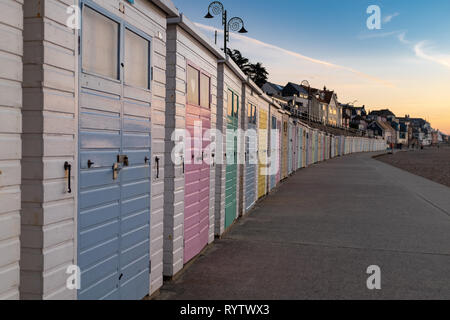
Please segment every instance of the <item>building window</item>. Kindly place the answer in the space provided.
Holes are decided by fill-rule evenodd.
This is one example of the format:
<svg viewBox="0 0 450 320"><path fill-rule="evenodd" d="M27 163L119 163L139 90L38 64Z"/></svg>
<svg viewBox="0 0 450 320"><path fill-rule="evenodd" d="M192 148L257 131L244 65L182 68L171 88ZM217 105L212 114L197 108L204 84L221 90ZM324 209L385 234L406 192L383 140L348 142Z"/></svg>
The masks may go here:
<svg viewBox="0 0 450 320"><path fill-rule="evenodd" d="M200 106L201 106L205 108L210 108L210 78L206 75L202 73L200 77Z"/></svg>
<svg viewBox="0 0 450 320"><path fill-rule="evenodd" d="M228 101L227 114L230 117L234 116L233 115L233 93L230 89L228 92L227 103Z"/></svg>
<svg viewBox="0 0 450 320"><path fill-rule="evenodd" d="M256 126L257 120L257 115L256 106L252 105L253 104L248 104L248 123L251 124L255 124Z"/></svg>
<svg viewBox="0 0 450 320"><path fill-rule="evenodd" d="M189 65L187 67L187 103L191 105L200 106L204 108L210 108L211 103L210 98L211 91L210 90L210 77L203 73L199 70Z"/></svg>
<svg viewBox="0 0 450 320"><path fill-rule="evenodd" d="M187 68L187 103L189 104L198 106L199 104L199 82L200 72L189 65Z"/></svg>
<svg viewBox="0 0 450 320"><path fill-rule="evenodd" d="M125 66L124 70L125 78L125 83L132 86L149 89L149 74L150 70L149 59L150 45L149 41L127 29L125 31Z"/></svg>
<svg viewBox="0 0 450 320"><path fill-rule="evenodd" d="M238 117L239 105L239 97L235 94L233 92L233 116Z"/></svg>
<svg viewBox="0 0 450 320"><path fill-rule="evenodd" d="M114 79L119 79L118 65L119 53L119 23L116 22L86 6L83 8L82 43L82 67L83 71L90 72L99 75Z"/></svg>

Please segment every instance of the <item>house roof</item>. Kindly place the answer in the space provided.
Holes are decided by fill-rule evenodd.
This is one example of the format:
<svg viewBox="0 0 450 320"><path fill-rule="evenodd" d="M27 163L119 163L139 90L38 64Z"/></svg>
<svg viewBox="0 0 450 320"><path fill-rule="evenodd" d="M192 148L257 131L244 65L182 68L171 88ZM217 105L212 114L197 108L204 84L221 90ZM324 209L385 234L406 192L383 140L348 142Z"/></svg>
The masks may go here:
<svg viewBox="0 0 450 320"><path fill-rule="evenodd" d="M395 131L387 122L381 121L376 120L371 123L370 123L369 127L372 127L374 125L378 126L381 130L386 131L391 131L391 132Z"/></svg>
<svg viewBox="0 0 450 320"><path fill-rule="evenodd" d="M324 95L324 99L323 97L322 102L324 102L328 104L330 104L333 96L334 95L334 91L330 91L326 90L322 92L326 93Z"/></svg>
<svg viewBox="0 0 450 320"><path fill-rule="evenodd" d="M393 116L395 117L395 114L388 109L381 109L383 110L379 110L371 111L369 115L374 116L380 116L384 117Z"/></svg>
<svg viewBox="0 0 450 320"><path fill-rule="evenodd" d="M292 82L289 82L283 89L283 90L282 94L286 96L291 96L294 94L290 93L288 95L286 91L290 88L294 90L296 95L300 96L301 94L308 95L308 91L307 88Z"/></svg>
<svg viewBox="0 0 450 320"><path fill-rule="evenodd" d="M319 95L318 101L326 104L330 104L333 96L335 94L334 91L315 89L317 88L310 88L310 93L314 95ZM303 88L308 92L308 87L300 86Z"/></svg>
<svg viewBox="0 0 450 320"><path fill-rule="evenodd" d="M396 130L387 122L381 121L375 121L380 124L380 125L383 130L394 131Z"/></svg>
<svg viewBox="0 0 450 320"><path fill-rule="evenodd" d="M276 92L281 93L284 87L280 85L274 83L268 82L266 82L263 86L263 90L271 91L272 90Z"/></svg>

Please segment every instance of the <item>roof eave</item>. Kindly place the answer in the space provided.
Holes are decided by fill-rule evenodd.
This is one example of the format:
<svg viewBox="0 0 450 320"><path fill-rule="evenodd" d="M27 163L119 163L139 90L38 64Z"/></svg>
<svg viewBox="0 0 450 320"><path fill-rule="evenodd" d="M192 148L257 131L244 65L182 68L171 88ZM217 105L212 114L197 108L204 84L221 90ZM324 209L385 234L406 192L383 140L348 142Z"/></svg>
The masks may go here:
<svg viewBox="0 0 450 320"><path fill-rule="evenodd" d="M178 25L199 42L212 53L214 54L216 58L220 61L225 59L223 52L209 41L197 28L194 23L189 20L184 14L181 14L177 17L167 18L167 25L174 25L172 24Z"/></svg>
<svg viewBox="0 0 450 320"><path fill-rule="evenodd" d="M149 0L161 9L166 13L168 17L177 17L179 16L179 12L171 0Z"/></svg>

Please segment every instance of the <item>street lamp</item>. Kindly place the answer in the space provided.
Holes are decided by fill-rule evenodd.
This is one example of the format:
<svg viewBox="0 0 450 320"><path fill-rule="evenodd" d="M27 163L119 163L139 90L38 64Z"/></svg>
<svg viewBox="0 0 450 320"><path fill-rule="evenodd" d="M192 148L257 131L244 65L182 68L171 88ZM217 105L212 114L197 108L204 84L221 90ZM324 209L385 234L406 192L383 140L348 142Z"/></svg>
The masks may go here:
<svg viewBox="0 0 450 320"><path fill-rule="evenodd" d="M233 17L228 22L227 17L227 12L224 8L223 4L218 1L213 1L208 8L208 12L205 16L206 19L211 19L215 16L222 14L222 24L224 27L224 52L227 56L227 43L230 39L229 34L231 28L232 31L236 31L241 34L248 33L244 26L244 21L239 17Z"/></svg>

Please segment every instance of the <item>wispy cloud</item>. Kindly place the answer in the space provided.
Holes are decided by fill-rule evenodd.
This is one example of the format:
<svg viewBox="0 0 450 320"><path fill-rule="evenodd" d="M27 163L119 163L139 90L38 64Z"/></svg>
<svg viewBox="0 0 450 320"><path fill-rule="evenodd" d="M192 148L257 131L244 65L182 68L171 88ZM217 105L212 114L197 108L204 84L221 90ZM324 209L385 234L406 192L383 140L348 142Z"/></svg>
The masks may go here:
<svg viewBox="0 0 450 320"><path fill-rule="evenodd" d="M392 36L396 36L401 43L410 47L418 58L439 64L450 68L450 54L443 54L434 52L433 49L429 46L427 41L423 41L415 43L406 39L406 31L400 31L393 31L391 32L377 33L361 34L357 37L362 40L368 39L379 38L384 38Z"/></svg>
<svg viewBox="0 0 450 320"><path fill-rule="evenodd" d="M432 49L433 48L426 47L427 45L427 41L423 41L418 43L414 46L414 49L416 56L422 59L436 63L444 66L448 68L450 68L450 55L440 54L435 52L431 53Z"/></svg>
<svg viewBox="0 0 450 320"><path fill-rule="evenodd" d="M404 44L411 44L411 42L407 40L406 39L406 32L403 32L399 34L398 35L397 37L400 42Z"/></svg>
<svg viewBox="0 0 450 320"><path fill-rule="evenodd" d="M383 20L383 23L388 23L392 21L393 19L394 18L400 15L399 14L399 13L396 12L396 13L389 15L385 16Z"/></svg>
<svg viewBox="0 0 450 320"><path fill-rule="evenodd" d="M378 32L372 31L368 33L362 33L358 35L358 39L362 40L378 38L384 38L397 35L397 36L405 32L401 30L396 30L398 31L384 32Z"/></svg>
<svg viewBox="0 0 450 320"><path fill-rule="evenodd" d="M349 67L343 66L329 62L314 58L303 55L299 53L282 48L275 45L271 44L249 37L241 35L242 34L232 33L231 35L232 37L243 41L247 44L251 44L256 45L259 50L264 49L262 48L273 50L281 54L279 59L282 59L282 55L286 55L297 59L309 62L314 64L323 66L328 68L332 68L346 71L351 73L359 77L382 85L388 87L394 87L392 83L364 73ZM210 26L204 25L199 23L195 23L197 27L201 28L201 29L214 32L216 29Z"/></svg>

